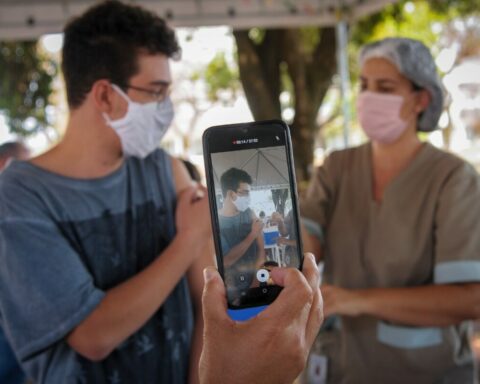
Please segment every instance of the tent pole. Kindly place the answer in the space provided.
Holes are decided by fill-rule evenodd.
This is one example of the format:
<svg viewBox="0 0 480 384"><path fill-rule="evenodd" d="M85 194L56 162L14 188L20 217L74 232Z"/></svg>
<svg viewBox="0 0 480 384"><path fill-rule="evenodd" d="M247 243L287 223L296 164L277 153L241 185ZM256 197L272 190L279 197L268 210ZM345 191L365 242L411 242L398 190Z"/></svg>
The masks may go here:
<svg viewBox="0 0 480 384"><path fill-rule="evenodd" d="M348 56L348 25L340 13L336 26L337 54L337 62L341 85L341 91L343 119L343 138L345 147L349 147L350 120L351 122L350 107L350 82Z"/></svg>

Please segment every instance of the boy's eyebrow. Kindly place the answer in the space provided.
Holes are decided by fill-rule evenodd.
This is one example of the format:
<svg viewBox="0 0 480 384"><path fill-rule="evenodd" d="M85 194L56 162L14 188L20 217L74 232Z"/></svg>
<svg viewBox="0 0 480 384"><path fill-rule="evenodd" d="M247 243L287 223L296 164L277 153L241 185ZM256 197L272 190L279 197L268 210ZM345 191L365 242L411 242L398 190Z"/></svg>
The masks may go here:
<svg viewBox="0 0 480 384"><path fill-rule="evenodd" d="M150 82L150 85L165 86L170 86L171 84L171 82L163 80L155 80Z"/></svg>

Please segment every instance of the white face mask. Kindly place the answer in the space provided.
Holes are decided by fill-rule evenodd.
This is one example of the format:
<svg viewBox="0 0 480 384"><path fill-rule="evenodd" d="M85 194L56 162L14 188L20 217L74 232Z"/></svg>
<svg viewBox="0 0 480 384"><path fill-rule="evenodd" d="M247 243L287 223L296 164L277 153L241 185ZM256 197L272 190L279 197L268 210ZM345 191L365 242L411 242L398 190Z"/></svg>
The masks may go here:
<svg viewBox="0 0 480 384"><path fill-rule="evenodd" d="M250 204L250 196L238 196L238 194L236 200L232 200L233 203L238 211L243 212L247 210L249 208Z"/></svg>
<svg viewBox="0 0 480 384"><path fill-rule="evenodd" d="M103 114L107 124L116 132L120 139L124 155L144 158L156 149L171 123L174 115L173 106L169 97L160 103L154 102L143 104L132 101L117 85L112 84L112 88L120 94L128 102L128 108L124 117L116 120L111 120L107 114Z"/></svg>

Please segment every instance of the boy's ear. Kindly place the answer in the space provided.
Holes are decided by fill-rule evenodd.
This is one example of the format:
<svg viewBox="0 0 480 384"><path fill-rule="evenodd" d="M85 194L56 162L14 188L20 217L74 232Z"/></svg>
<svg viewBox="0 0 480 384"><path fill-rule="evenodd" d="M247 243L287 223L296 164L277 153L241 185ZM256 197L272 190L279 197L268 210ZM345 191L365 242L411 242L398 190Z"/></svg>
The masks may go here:
<svg viewBox="0 0 480 384"><path fill-rule="evenodd" d="M96 81L93 85L90 93L92 98L95 105L101 112L108 113L112 111L114 102L115 92L112 87L109 81L105 79L101 79Z"/></svg>

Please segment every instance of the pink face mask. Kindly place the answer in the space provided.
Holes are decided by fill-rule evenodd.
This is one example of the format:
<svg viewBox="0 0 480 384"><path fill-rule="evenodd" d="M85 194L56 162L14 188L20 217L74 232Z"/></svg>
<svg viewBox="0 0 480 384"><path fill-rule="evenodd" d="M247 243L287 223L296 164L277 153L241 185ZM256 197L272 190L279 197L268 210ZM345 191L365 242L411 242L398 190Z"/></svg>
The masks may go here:
<svg viewBox="0 0 480 384"><path fill-rule="evenodd" d="M365 91L359 94L357 101L357 110L360 123L366 135L373 141L386 144L392 143L398 139L407 128L407 122L400 117L400 113L404 100L403 96L377 93L375 92Z"/></svg>

